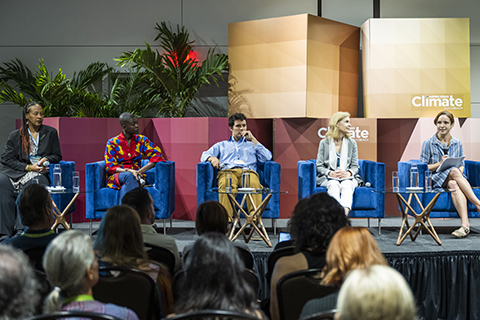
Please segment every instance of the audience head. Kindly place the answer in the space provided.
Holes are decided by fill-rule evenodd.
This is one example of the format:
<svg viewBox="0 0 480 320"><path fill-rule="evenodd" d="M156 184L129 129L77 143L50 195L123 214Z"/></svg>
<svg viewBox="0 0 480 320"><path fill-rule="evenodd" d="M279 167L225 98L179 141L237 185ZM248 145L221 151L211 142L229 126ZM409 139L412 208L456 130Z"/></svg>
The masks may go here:
<svg viewBox="0 0 480 320"><path fill-rule="evenodd" d="M308 250L318 254L326 251L331 239L336 232L343 227L351 225L348 219L345 215L343 207L333 198L326 193L318 193L310 197L300 200L297 204L294 209L293 215L290 221L290 228L294 243L298 251Z"/></svg>
<svg viewBox="0 0 480 320"><path fill-rule="evenodd" d="M26 256L19 250L7 245L0 245L0 319L22 320L33 315L40 298L38 291L38 284L33 270Z"/></svg>
<svg viewBox="0 0 480 320"><path fill-rule="evenodd" d="M330 137L333 139L337 139L339 136L339 131L337 125L340 122L344 119L351 116L348 112L340 112L342 111L334 113L330 119L329 126L329 128L325 136L328 138ZM347 133L346 138L348 138L351 136Z"/></svg>
<svg viewBox="0 0 480 320"><path fill-rule="evenodd" d="M343 320L412 320L417 319L416 315L414 299L410 288L403 276L396 270L387 266L374 265L364 269L357 269L350 272L340 290L337 303L338 319Z"/></svg>
<svg viewBox="0 0 480 320"><path fill-rule="evenodd" d="M242 312L252 312L257 309L255 302L256 298L254 291L249 285L238 285L245 282L243 279L243 273L245 269L244 264L235 247L223 234L216 232L204 233L196 242L186 257L184 266L185 274L182 284L181 293L176 304L176 312L184 312L208 309L213 309L237 311Z"/></svg>
<svg viewBox="0 0 480 320"><path fill-rule="evenodd" d="M50 283L54 288L45 301L45 312L49 313L57 311L62 308L62 300L67 299L82 294L91 294L91 289L98 281L98 265L89 236L77 230L61 232L48 246L43 259L43 265L48 279Z"/></svg>
<svg viewBox="0 0 480 320"><path fill-rule="evenodd" d="M225 235L228 231L228 215L224 206L217 201L207 201L199 205L197 209L195 223L197 234L200 235L207 232L219 232Z"/></svg>
<svg viewBox="0 0 480 320"><path fill-rule="evenodd" d="M95 250L97 251L101 259L114 265L136 268L147 259L146 255L144 251L143 237L141 231L140 220L139 216L135 210L129 206L125 205L120 205L108 209L101 222L94 245Z"/></svg>
<svg viewBox="0 0 480 320"><path fill-rule="evenodd" d="M328 247L326 255L326 265L322 273L322 284L341 284L349 271L356 269L363 269L373 265L388 265L374 238L366 228L362 227L342 227L333 237Z"/></svg>
<svg viewBox="0 0 480 320"><path fill-rule="evenodd" d="M142 224L153 224L155 221L155 216L154 203L152 198L148 191L144 188L138 187L126 193L122 199L122 204L127 205L135 209L139 216Z"/></svg>
<svg viewBox="0 0 480 320"><path fill-rule="evenodd" d="M46 228L52 225L54 221L53 212L52 200L49 193L43 185L37 184L29 184L23 189L20 200L19 209L22 222L25 226L29 227Z"/></svg>
<svg viewBox="0 0 480 320"><path fill-rule="evenodd" d="M246 116L242 113L234 113L236 114L232 114L228 119L228 126L231 128L233 128L235 121L245 121L247 120Z"/></svg>

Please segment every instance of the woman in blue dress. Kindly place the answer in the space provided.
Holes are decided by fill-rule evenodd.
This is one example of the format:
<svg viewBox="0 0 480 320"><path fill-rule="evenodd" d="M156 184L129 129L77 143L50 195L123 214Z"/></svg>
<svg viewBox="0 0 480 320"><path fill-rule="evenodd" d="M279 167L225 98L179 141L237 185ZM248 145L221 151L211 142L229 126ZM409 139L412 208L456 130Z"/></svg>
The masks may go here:
<svg viewBox="0 0 480 320"><path fill-rule="evenodd" d="M470 232L470 226L468 216L467 203L467 199L471 201L480 213L480 201L474 193L469 183L463 174L464 168L464 162L458 167L453 167L437 173L436 171L444 160L449 157L459 157L463 156L463 149L461 141L451 136L450 132L454 125L454 117L449 111L442 111L435 117L434 122L437 128L436 134L423 142L421 156L420 160L428 164L429 171L432 171L432 178L433 188L447 188L451 190L452 201L461 219L462 226L451 234L458 238L465 238Z"/></svg>

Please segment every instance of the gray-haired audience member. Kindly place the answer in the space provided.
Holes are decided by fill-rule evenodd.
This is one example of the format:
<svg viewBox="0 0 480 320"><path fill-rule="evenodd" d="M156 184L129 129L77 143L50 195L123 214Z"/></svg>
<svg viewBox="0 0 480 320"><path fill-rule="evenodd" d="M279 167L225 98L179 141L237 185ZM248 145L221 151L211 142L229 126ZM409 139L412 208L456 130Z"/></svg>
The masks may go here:
<svg viewBox="0 0 480 320"><path fill-rule="evenodd" d="M38 291L38 285L33 270L30 265L26 256L21 251L10 246L0 246L0 319L6 319L10 320L23 319L33 315L40 298Z"/></svg>
<svg viewBox="0 0 480 320"><path fill-rule="evenodd" d="M341 288L338 299L337 306L337 317L341 320L413 320L417 319L416 312L415 302L410 288L403 276L397 271L391 267L378 265L374 265L364 269L357 269L352 271L347 277Z"/></svg>
<svg viewBox="0 0 480 320"><path fill-rule="evenodd" d="M99 301L95 301L92 295L92 289L99 280L98 262L95 256L89 236L80 231L66 231L62 233L51 242L44 255L43 264L47 277L50 283L54 288L46 298L44 309L45 313L50 313L62 310L66 310L87 311L110 315L120 319L131 320L138 320L137 315L130 309L112 304L105 304Z"/></svg>
<svg viewBox="0 0 480 320"><path fill-rule="evenodd" d="M140 218L141 228L144 243L151 244L168 249L174 253L175 259L175 272L181 268L181 261L177 245L174 238L170 236L158 233L152 225L155 221L155 216L154 203L152 197L146 189L138 187L126 193L122 199L122 204L127 205L136 210Z"/></svg>

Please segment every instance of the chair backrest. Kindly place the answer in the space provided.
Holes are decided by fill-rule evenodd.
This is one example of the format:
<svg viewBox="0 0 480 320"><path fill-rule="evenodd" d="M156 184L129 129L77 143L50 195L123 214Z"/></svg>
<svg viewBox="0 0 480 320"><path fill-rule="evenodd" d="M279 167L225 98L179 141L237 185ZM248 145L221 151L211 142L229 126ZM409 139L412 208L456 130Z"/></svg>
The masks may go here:
<svg viewBox="0 0 480 320"><path fill-rule="evenodd" d="M251 287L255 293L255 294L258 298L259 288L259 280L257 276L253 270L249 269L245 269L243 273L244 273L244 277L247 284L248 283Z"/></svg>
<svg viewBox="0 0 480 320"><path fill-rule="evenodd" d="M34 272L35 272L35 276L38 282L39 287L38 289L38 293L40 296L40 301L36 309L38 315L42 313L43 303L48 295L51 291L53 289L44 271L42 270L35 269Z"/></svg>
<svg viewBox="0 0 480 320"><path fill-rule="evenodd" d="M120 319L109 315L90 312L80 311L61 311L55 313L35 316L27 319L28 320L47 320L54 319L73 318L81 319L104 320L122 320Z"/></svg>
<svg viewBox="0 0 480 320"><path fill-rule="evenodd" d="M312 299L324 297L337 291L339 289L334 287L321 285L321 278L320 277L321 269L308 269L287 274L279 280L276 287L280 319L283 320L297 320L306 302Z"/></svg>
<svg viewBox="0 0 480 320"><path fill-rule="evenodd" d="M252 253L249 249L243 247L237 246L235 246L239 254L247 269L252 269L253 271L254 259Z"/></svg>
<svg viewBox="0 0 480 320"><path fill-rule="evenodd" d="M202 310L200 311L190 312L176 315L167 319L172 320L197 320L195 319L202 320L260 320L257 316L233 311L215 310Z"/></svg>
<svg viewBox="0 0 480 320"><path fill-rule="evenodd" d="M175 257L174 253L170 250L166 248L147 243L145 243L146 252L150 260L152 260L166 266L172 277L175 271Z"/></svg>
<svg viewBox="0 0 480 320"><path fill-rule="evenodd" d="M267 281L267 284L270 285L271 277L272 276L274 267L277 260L284 256L289 256L295 254L295 247L293 246L289 246L281 248L272 251L268 258L267 263L267 272L265 276Z"/></svg>
<svg viewBox="0 0 480 320"><path fill-rule="evenodd" d="M298 320L333 320L335 319L335 315L337 312L337 310L336 309L333 309L329 310L317 313L304 317L303 317Z"/></svg>
<svg viewBox="0 0 480 320"><path fill-rule="evenodd" d="M42 266L43 256L46 249L46 245L41 247L27 249L23 251L27 256L28 257L31 264L34 269L43 271L43 264Z"/></svg>
<svg viewBox="0 0 480 320"><path fill-rule="evenodd" d="M101 267L99 271L100 275L98 283L93 289L93 295L96 300L106 303L112 303L117 305L126 307L132 310L136 313L140 320L145 320L160 319L160 303L155 282L152 279L147 273L138 270L122 267Z"/></svg>

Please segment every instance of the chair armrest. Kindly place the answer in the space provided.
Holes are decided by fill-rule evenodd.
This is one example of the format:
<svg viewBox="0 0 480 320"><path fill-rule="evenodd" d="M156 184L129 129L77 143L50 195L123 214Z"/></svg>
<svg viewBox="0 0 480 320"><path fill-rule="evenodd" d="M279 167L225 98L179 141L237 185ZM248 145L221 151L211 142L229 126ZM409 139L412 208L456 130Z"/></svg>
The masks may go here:
<svg viewBox="0 0 480 320"><path fill-rule="evenodd" d="M316 186L316 163L312 160L307 160L305 161L298 161L297 166L297 173L298 195L298 199L306 198L312 195Z"/></svg>
<svg viewBox="0 0 480 320"><path fill-rule="evenodd" d="M271 190L276 191L281 191L280 189L281 173L281 168L280 164L274 161L266 161L264 164L264 183L263 187L267 187Z"/></svg>
<svg viewBox="0 0 480 320"><path fill-rule="evenodd" d="M158 162L154 167L148 171L155 170L155 181L154 185L155 189L159 190L160 194L167 199L167 207L170 208L170 212L173 213L175 209L175 162L171 161L167 161L163 162Z"/></svg>
<svg viewBox="0 0 480 320"><path fill-rule="evenodd" d="M106 178L105 161L96 161L98 162L88 163L85 166L85 191L90 192L97 191L106 186Z"/></svg>
<svg viewBox="0 0 480 320"><path fill-rule="evenodd" d="M469 182L472 187L480 187L480 162L477 161L465 160L465 171L467 178Z"/></svg>
<svg viewBox="0 0 480 320"><path fill-rule="evenodd" d="M384 190L385 186L385 167L386 167L384 163L367 160L359 160L359 163L361 163L362 172L361 176L365 183L369 182L372 188L376 190Z"/></svg>
<svg viewBox="0 0 480 320"><path fill-rule="evenodd" d="M207 191L214 187L214 183L216 179L214 179L214 169L212 165L208 162L201 162L197 164L196 171L196 175L197 197L197 203L202 203L207 201Z"/></svg>

